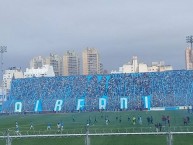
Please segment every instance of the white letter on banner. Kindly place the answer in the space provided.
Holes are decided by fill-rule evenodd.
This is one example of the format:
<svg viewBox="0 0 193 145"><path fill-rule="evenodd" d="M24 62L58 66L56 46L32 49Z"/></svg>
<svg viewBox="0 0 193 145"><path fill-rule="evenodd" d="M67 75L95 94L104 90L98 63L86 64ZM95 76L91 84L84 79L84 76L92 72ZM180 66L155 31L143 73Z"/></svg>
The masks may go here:
<svg viewBox="0 0 193 145"><path fill-rule="evenodd" d="M42 107L39 105L41 105L39 100L36 101L35 110L34 108L35 112L39 111L43 111L39 109Z"/></svg>
<svg viewBox="0 0 193 145"><path fill-rule="evenodd" d="M123 109L127 109L128 108L127 105L127 98L121 98L120 101L121 105L120 103L120 108Z"/></svg>
<svg viewBox="0 0 193 145"><path fill-rule="evenodd" d="M77 110L79 110L84 107L84 99L78 99L77 108Z"/></svg>
<svg viewBox="0 0 193 145"><path fill-rule="evenodd" d="M22 112L22 103L20 102L16 102L15 105L15 112Z"/></svg>
<svg viewBox="0 0 193 145"><path fill-rule="evenodd" d="M144 96L144 108L150 109L151 105L151 96Z"/></svg>
<svg viewBox="0 0 193 145"><path fill-rule="evenodd" d="M84 99L78 99L78 103L76 109L77 110L79 110L84 107Z"/></svg>
<svg viewBox="0 0 193 145"><path fill-rule="evenodd" d="M148 108L148 98L149 97L145 96L145 108Z"/></svg>
<svg viewBox="0 0 193 145"><path fill-rule="evenodd" d="M107 103L105 98L99 98L99 109L106 109L106 103Z"/></svg>
<svg viewBox="0 0 193 145"><path fill-rule="evenodd" d="M61 111L63 102L63 100L57 100L55 106L54 111Z"/></svg>

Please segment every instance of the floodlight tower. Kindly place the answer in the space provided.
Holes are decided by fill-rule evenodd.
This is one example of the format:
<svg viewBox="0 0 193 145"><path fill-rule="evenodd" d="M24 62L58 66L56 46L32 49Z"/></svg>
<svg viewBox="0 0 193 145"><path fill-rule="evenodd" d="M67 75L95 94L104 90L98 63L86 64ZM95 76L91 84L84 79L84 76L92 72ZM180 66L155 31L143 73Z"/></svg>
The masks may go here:
<svg viewBox="0 0 193 145"><path fill-rule="evenodd" d="M3 55L6 51L7 53L7 46L0 46L1 60L1 65L2 79L2 83L1 81L2 87L2 101L4 101L4 90L3 77L4 72L3 67L4 64L3 59Z"/></svg>

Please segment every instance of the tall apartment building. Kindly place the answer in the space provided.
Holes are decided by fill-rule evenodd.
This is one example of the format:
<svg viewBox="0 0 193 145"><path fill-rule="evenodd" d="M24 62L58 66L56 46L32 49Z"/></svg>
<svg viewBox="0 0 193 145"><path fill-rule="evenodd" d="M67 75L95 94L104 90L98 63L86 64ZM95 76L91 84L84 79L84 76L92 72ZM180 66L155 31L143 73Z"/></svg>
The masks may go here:
<svg viewBox="0 0 193 145"><path fill-rule="evenodd" d="M82 59L83 63L83 75L94 74L100 74L101 72L101 68L102 64L100 62L99 54L95 48L85 48L87 49L83 50L82 55L83 61Z"/></svg>
<svg viewBox="0 0 193 145"><path fill-rule="evenodd" d="M73 51L68 51L64 54L63 59L63 74L64 76L75 75L79 75L80 73L80 60L78 55Z"/></svg>
<svg viewBox="0 0 193 145"><path fill-rule="evenodd" d="M30 68L38 69L39 68L43 67L44 63L45 65L45 59L41 56L37 56L39 57L34 57L30 62Z"/></svg>
<svg viewBox="0 0 193 145"><path fill-rule="evenodd" d="M187 47L185 51L185 55L186 67L187 70L192 70L193 68L193 50L189 47Z"/></svg>
<svg viewBox="0 0 193 145"><path fill-rule="evenodd" d="M187 70L193 70L193 46L192 48L193 40L193 36L191 35L186 37L186 41L188 44L188 46L185 51L185 55L186 67Z"/></svg>
<svg viewBox="0 0 193 145"><path fill-rule="evenodd" d="M53 71L54 69L55 76L61 76L63 74L62 71L62 59L59 55L53 54L49 54L51 55L46 58L45 59L45 64L48 65L53 66Z"/></svg>

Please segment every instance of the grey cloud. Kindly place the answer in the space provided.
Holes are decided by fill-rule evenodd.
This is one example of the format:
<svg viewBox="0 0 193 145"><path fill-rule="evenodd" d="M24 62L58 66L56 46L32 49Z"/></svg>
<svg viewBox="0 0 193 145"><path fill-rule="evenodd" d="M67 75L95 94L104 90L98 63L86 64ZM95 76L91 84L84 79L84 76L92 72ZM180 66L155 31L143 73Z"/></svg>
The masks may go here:
<svg viewBox="0 0 193 145"><path fill-rule="evenodd" d="M171 64L177 69L184 69L184 50L186 46L185 37L187 35L193 34L192 30L193 22L192 16L193 10L192 8L193 2L192 0L187 0L183 1L179 0L164 0L160 1L150 0L145 1L137 0L124 0L120 1L114 0L109 1L99 0L92 1L88 0L78 1L80 0L70 0L72 1L62 0L53 1L51 0L29 0L6 1L0 0L0 45L8 45L8 51L5 56L6 66L22 66L23 68L28 67L29 60L34 56L41 55L45 56L52 52L60 54L64 53L65 50L74 49L80 53L85 47L93 47L98 48L101 55L104 67L110 71L112 69L118 69L119 66L128 61L133 55L137 55L141 61L147 63L158 60L164 60L167 64Z"/></svg>

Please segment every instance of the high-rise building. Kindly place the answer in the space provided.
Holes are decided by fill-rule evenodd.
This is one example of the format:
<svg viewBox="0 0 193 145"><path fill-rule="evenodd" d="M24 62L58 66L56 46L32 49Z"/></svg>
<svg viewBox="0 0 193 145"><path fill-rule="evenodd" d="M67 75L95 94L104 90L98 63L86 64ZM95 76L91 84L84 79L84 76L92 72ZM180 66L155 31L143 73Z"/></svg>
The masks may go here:
<svg viewBox="0 0 193 145"><path fill-rule="evenodd" d="M62 71L62 58L58 55L54 54L50 54L50 56L45 59L45 64L52 66L53 66L53 71L54 69L55 76L61 76L63 74Z"/></svg>
<svg viewBox="0 0 193 145"><path fill-rule="evenodd" d="M187 70L192 70L193 68L193 58L192 53L193 55L193 50L189 47L187 47L185 51L185 55L186 67Z"/></svg>
<svg viewBox="0 0 193 145"><path fill-rule="evenodd" d="M193 42L193 36L191 35L192 36L187 36L186 39L187 44L188 42L188 46L185 51L185 55L186 67L187 70L193 70L193 50L192 46Z"/></svg>
<svg viewBox="0 0 193 145"><path fill-rule="evenodd" d="M44 63L45 65L45 59L41 56L37 56L39 57L34 57L30 62L30 68L38 69L39 68L43 67Z"/></svg>
<svg viewBox="0 0 193 145"><path fill-rule="evenodd" d="M75 75L79 75L80 73L80 60L78 55L73 51L68 51L64 54L63 59L63 74L64 76Z"/></svg>
<svg viewBox="0 0 193 145"><path fill-rule="evenodd" d="M95 48L85 48L87 49L83 50L82 56L83 60L82 59L83 63L83 75L94 74L100 74L101 72L101 68L102 64L100 62L99 54Z"/></svg>

